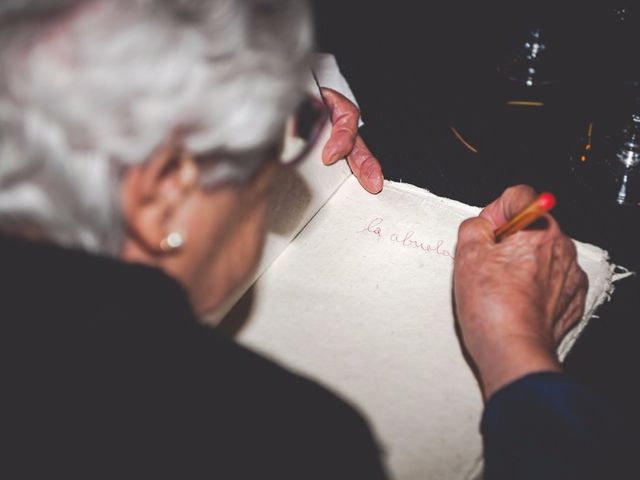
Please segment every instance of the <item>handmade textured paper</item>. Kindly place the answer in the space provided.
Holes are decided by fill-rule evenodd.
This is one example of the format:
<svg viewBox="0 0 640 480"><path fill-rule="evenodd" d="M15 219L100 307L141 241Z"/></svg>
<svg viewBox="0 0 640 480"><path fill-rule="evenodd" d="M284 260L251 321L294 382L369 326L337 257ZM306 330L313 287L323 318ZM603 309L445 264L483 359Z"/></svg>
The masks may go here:
<svg viewBox="0 0 640 480"><path fill-rule="evenodd" d="M351 174L347 161L341 161L329 167L323 164L321 160L322 151L330 136L330 126L328 122L313 149L302 163L294 169L284 170L279 176L268 223L268 231L260 263L253 274L237 291L224 306L208 315L203 319L205 323L218 324L223 316L231 309L241 296L286 248L298 233L311 219ZM316 96L320 100L318 86L310 75L308 82L308 94Z"/></svg>
<svg viewBox="0 0 640 480"><path fill-rule="evenodd" d="M253 307L238 340L291 368L314 378L355 404L368 419L383 450L391 476L400 479L462 479L472 477L482 453L479 426L483 405L477 382L462 355L455 332L452 308L452 269L458 225L465 219L478 213L479 209L435 196L414 186L387 182L381 195L369 195L351 176L253 286ZM579 262L589 275L590 289L582 327L610 290L612 271L605 252L593 246L578 243ZM564 355L572 345L573 335L560 348Z"/></svg>

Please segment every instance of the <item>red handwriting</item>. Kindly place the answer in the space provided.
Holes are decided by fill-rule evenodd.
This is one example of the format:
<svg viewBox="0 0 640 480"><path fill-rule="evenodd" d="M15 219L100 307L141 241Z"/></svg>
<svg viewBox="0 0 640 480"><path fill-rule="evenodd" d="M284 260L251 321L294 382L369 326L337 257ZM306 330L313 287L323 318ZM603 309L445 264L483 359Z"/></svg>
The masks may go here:
<svg viewBox="0 0 640 480"><path fill-rule="evenodd" d="M380 225L382 224L383 220L382 218L375 218L363 229L359 232L357 233L367 232L371 233L381 238L382 232Z"/></svg>
<svg viewBox="0 0 640 480"><path fill-rule="evenodd" d="M393 233L388 236L389 240L404 247L421 250L426 253L432 253L437 255L454 259L454 257L451 252L443 247L444 243L442 240L438 240L434 243L429 243L414 238L415 231L408 231L403 233ZM370 221L367 226L357 233L370 233L380 238L384 238L383 233L382 226L384 219L377 217Z"/></svg>

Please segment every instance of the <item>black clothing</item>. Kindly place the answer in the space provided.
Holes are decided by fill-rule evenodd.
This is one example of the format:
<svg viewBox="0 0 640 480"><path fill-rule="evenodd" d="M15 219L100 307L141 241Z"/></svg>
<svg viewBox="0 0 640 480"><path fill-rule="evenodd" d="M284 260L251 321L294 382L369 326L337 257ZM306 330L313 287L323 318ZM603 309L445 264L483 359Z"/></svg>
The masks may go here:
<svg viewBox="0 0 640 480"><path fill-rule="evenodd" d="M547 372L529 375L507 386L494 394L486 406L482 422L482 431L484 443L485 480L589 480L634 478L633 451L637 450L621 412L609 401L563 374Z"/></svg>
<svg viewBox="0 0 640 480"><path fill-rule="evenodd" d="M182 287L158 270L51 246L0 236L0 266L2 381L2 478L122 478L173 478L376 479L384 477L380 454L364 421L350 406L316 384L295 375L241 347L195 319Z"/></svg>

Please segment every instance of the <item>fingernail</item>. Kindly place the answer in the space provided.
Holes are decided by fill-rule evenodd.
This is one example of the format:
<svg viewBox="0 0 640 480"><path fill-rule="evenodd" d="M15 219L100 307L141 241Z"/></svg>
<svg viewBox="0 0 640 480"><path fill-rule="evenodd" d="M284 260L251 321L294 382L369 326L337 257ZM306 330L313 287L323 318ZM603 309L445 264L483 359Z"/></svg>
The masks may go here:
<svg viewBox="0 0 640 480"><path fill-rule="evenodd" d="M328 158L327 164L332 164L339 160L340 160L341 156L339 151L338 150L337 146L331 145L328 149L327 147L326 158Z"/></svg>
<svg viewBox="0 0 640 480"><path fill-rule="evenodd" d="M341 157L340 153L333 153L330 158L331 163L334 163L341 159Z"/></svg>
<svg viewBox="0 0 640 480"><path fill-rule="evenodd" d="M330 144L326 144L322 156L323 162L328 165L329 164L333 163L333 159L335 155L335 147Z"/></svg>
<svg viewBox="0 0 640 480"><path fill-rule="evenodd" d="M382 175L379 174L374 177L373 178L371 183L373 189L372 193L378 193L382 190L383 184L383 179Z"/></svg>

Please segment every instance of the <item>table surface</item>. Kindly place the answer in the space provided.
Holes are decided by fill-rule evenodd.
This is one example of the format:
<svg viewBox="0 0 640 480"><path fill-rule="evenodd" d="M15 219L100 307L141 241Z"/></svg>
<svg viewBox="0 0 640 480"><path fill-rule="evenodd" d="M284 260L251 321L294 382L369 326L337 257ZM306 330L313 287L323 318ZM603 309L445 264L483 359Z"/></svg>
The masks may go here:
<svg viewBox="0 0 640 480"><path fill-rule="evenodd" d="M640 270L640 208L624 208L606 200L599 184L584 182L572 156L585 125L601 117L609 105L624 103L632 89L622 88L624 79L635 78L637 65L629 63L626 50L629 38L616 19L595 8L579 17L573 10L545 12L532 22L514 9L510 11L460 10L454 5L423 14L424 6L398 1L395 8L354 2L351 7L326 1L316 6L320 48L334 53L360 104L365 124L360 133L381 162L387 179L412 183L440 195L481 206L496 198L507 186L522 183L553 192L559 200L554 213L564 231L576 239L606 248L615 263L636 271ZM637 315L640 305L640 285L634 277L619 283L612 301L602 307L578 341L565 363L567 373L604 393L628 411L630 420L639 421L633 407L640 401L633 380L638 359L634 347L640 333ZM558 83L534 90L518 86L497 75L496 66L513 56L531 25L541 25L549 32L549 66ZM533 99L544 101L544 107L505 108L505 99ZM450 127L454 128L477 153L457 139Z"/></svg>

